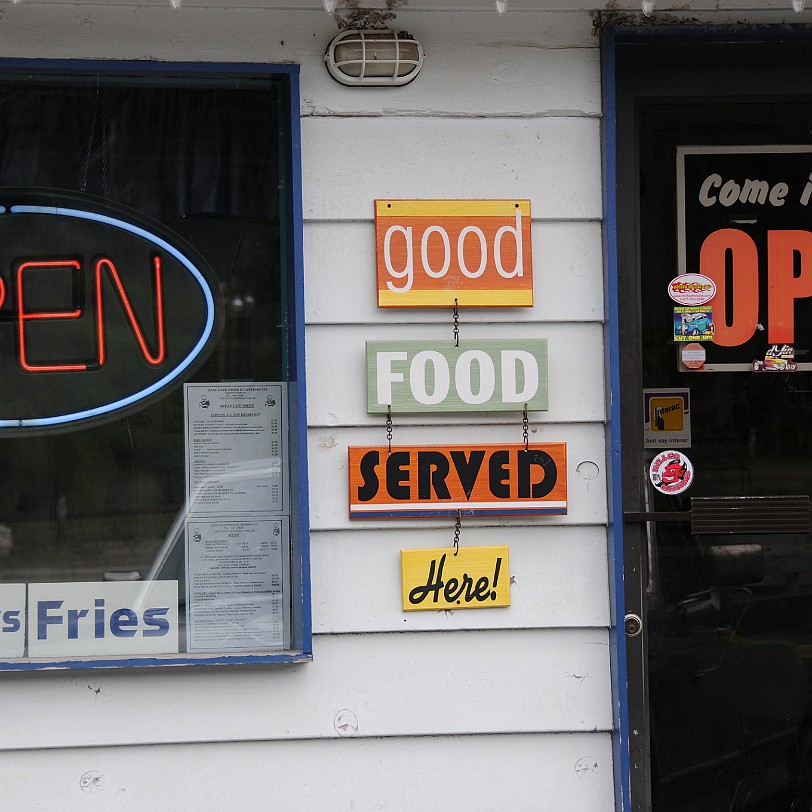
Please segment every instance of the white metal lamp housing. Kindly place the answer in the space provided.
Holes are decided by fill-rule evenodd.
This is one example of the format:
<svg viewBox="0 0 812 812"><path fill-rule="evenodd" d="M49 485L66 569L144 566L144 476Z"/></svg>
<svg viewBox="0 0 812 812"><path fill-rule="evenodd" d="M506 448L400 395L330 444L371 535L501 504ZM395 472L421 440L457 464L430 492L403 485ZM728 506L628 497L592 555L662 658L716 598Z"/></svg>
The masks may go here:
<svg viewBox="0 0 812 812"><path fill-rule="evenodd" d="M399 86L407 84L415 78L422 67L424 56L421 44L405 31L377 30L354 30L341 32L329 44L324 58L330 75L340 83L350 86Z"/></svg>

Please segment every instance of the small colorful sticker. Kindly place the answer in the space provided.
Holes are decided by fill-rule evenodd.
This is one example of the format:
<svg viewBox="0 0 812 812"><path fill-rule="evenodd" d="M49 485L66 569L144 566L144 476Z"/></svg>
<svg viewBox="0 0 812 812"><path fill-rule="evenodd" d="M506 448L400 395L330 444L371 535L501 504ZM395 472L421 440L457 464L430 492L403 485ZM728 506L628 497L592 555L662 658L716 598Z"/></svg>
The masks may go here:
<svg viewBox="0 0 812 812"><path fill-rule="evenodd" d="M695 306L691 307L674 307L674 340L678 342L701 341L712 341L714 337L714 329L712 307L708 306Z"/></svg>
<svg viewBox="0 0 812 812"><path fill-rule="evenodd" d="M785 345L771 345L767 352L763 361L759 360L754 360L752 366L754 372L765 371L792 372L797 371L797 364L794 360L794 346L783 344Z"/></svg>
<svg viewBox="0 0 812 812"><path fill-rule="evenodd" d="M699 370L703 369L706 358L706 350L701 344L692 342L682 346L680 354L682 363L687 369L695 370Z"/></svg>
<svg viewBox="0 0 812 812"><path fill-rule="evenodd" d="M687 457L679 451L672 449L668 449L655 456L650 465L649 476L652 483L657 490L665 494L674 495L684 492L692 484L694 475L693 465Z"/></svg>
<svg viewBox="0 0 812 812"><path fill-rule="evenodd" d="M679 447L686 448L691 446L690 401L690 389L644 389L644 447L649 448L668 448Z"/></svg>
<svg viewBox="0 0 812 812"><path fill-rule="evenodd" d="M668 287L668 296L680 305L693 306L707 304L716 294L716 285L712 279L702 274L683 274L671 280Z"/></svg>

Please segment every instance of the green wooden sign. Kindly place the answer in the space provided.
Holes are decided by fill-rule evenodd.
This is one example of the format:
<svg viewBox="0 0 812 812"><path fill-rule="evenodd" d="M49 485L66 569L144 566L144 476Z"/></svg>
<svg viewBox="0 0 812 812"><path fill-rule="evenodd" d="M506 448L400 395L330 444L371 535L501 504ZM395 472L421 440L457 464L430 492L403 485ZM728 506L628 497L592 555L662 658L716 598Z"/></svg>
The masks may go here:
<svg viewBox="0 0 812 812"><path fill-rule="evenodd" d="M525 405L531 411L548 410L547 371L548 370L547 339L519 339L515 340L461 340L458 348L449 341L372 341L366 343L368 398L368 413L386 413L389 407L396 413L416 413L522 411Z"/></svg>

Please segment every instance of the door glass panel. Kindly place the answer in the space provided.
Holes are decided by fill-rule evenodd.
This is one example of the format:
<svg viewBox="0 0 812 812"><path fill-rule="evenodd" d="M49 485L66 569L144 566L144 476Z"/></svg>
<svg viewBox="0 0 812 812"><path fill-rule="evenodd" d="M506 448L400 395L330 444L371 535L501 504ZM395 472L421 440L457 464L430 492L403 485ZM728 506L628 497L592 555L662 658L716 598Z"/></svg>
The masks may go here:
<svg viewBox="0 0 812 812"><path fill-rule="evenodd" d="M788 103L643 104L639 109L640 157L640 273L643 388L664 394L687 389L691 445L679 448L693 463L693 484L680 494L663 494L650 485L648 466L663 446L645 451L648 511L688 512L695 497L809 495L812 491L812 261L801 246L790 246L785 260L766 233L812 230L812 202L807 223L798 202L812 170L812 151L797 158L806 170L789 180L785 206L757 203L725 182L764 179L773 188L782 178L768 178L771 162L754 158L750 170L722 162L719 182L709 181L708 196L728 194L721 209L707 205L708 217L720 217L709 231L729 230L719 238L741 238L744 256L735 245L720 249L720 299L711 303L717 330L726 337L739 319L754 318L752 336L724 348L708 340L696 341L705 351L705 369L687 369L679 365L683 343L675 332L675 308L682 306L667 295L669 282L682 272L699 273L702 240L687 239L684 268L678 264L679 202L678 148L701 146L811 145L812 101L803 99ZM690 521L659 521L648 525L649 575L647 613L653 809L660 811L812 810L812 548L808 532L693 533ZM652 412L649 398L647 415L664 426L670 412ZM790 321L791 335L776 328L781 319ZM695 188L688 207L698 208Z"/></svg>

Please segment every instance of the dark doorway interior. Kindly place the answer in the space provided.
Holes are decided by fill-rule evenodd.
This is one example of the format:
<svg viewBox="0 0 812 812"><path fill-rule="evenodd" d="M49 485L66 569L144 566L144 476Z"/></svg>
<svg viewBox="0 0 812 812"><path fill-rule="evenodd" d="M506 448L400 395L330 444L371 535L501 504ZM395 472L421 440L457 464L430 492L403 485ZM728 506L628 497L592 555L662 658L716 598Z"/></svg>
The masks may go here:
<svg viewBox="0 0 812 812"><path fill-rule="evenodd" d="M685 264L678 263L682 207L696 205L696 190L678 176L678 148L812 145L812 96L798 95L797 69L812 67L806 44L749 43L725 47L718 43L668 45L658 51L618 48L618 138L621 371L624 455L624 508L627 512L683 514L670 520L627 523L627 606L640 609L645 633L629 641L631 715L648 727L643 753L648 765L632 783L633 807L661 812L720 812L812 809L812 540L807 529L781 524L782 501L764 528L759 515L730 533L729 512L711 532L690 520L701 498L812 495L812 295L796 298L790 359L772 361L769 298L777 293L770 279L766 232L791 228L812 231L812 207L806 222L793 222L787 206L727 205L716 228L729 228L750 235L758 253L757 279L748 294L758 298L756 327L752 337L734 347L720 347L711 339L699 340L707 355L706 369L687 369L680 363L682 344L675 332L675 302L667 294L669 282L682 272L699 273L702 241L685 240ZM653 417L642 390L687 391L690 405L690 444L680 448L694 466L693 484L682 493L662 494L650 483L649 464L664 447L644 446L644 421ZM739 257L725 253L719 300L711 303L723 330L744 312L734 295ZM806 260L796 251L793 279L803 278ZM769 164L755 160L753 172L769 172ZM801 158L812 173L812 150Z"/></svg>

